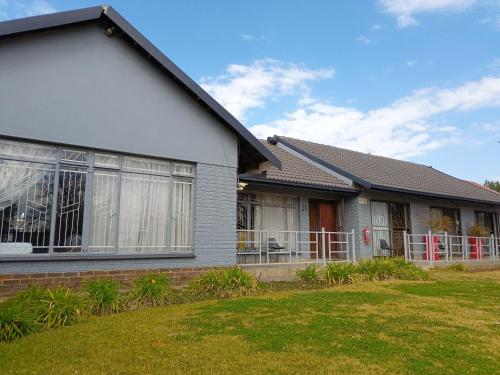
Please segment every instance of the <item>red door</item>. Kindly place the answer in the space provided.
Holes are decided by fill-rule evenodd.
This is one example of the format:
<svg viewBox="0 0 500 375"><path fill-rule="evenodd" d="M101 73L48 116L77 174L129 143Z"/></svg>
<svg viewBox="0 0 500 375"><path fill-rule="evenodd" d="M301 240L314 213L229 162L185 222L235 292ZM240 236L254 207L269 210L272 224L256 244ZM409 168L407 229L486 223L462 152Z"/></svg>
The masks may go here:
<svg viewBox="0 0 500 375"><path fill-rule="evenodd" d="M310 231L315 232L319 232L324 227L326 232L334 232L336 229L336 219L337 207L335 202L309 199L309 215ZM311 258L316 258L316 254L318 254L318 258L322 258L322 242L321 235L317 235L312 232L310 236L311 244ZM327 234L325 246L326 246L326 258L330 257L329 251L335 251L336 247L334 243L329 246L330 241ZM331 241L335 241L333 235L329 237Z"/></svg>

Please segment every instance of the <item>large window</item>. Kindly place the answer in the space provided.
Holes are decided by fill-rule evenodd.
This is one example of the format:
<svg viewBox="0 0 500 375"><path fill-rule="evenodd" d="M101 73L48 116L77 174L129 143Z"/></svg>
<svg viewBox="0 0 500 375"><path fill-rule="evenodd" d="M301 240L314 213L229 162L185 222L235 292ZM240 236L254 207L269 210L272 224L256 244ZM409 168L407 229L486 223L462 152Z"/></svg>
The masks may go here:
<svg viewBox="0 0 500 375"><path fill-rule="evenodd" d="M243 230L251 230L294 231L298 231L298 199L292 196L264 193L238 193L237 215L238 221L238 229Z"/></svg>
<svg viewBox="0 0 500 375"><path fill-rule="evenodd" d="M191 250L192 234L192 191L194 168L192 164L108 154L90 151L0 140L0 255L108 253L161 253Z"/></svg>
<svg viewBox="0 0 500 375"><path fill-rule="evenodd" d="M492 212L476 211L475 214L475 221L477 225L480 225L487 228L490 232L490 233L494 235L498 235L499 232L497 214Z"/></svg>
<svg viewBox="0 0 500 375"><path fill-rule="evenodd" d="M444 217L448 217L453 223L452 227L448 229L448 234L453 235L462 235L461 221L460 210L455 208L437 207L430 207L430 214L431 224Z"/></svg>
<svg viewBox="0 0 500 375"><path fill-rule="evenodd" d="M409 206L403 203L376 201L370 201L373 245L374 255L378 256L383 255L387 255L400 256L404 255L404 242L403 235L404 231L410 232L409 213ZM391 250L386 250L388 246Z"/></svg>

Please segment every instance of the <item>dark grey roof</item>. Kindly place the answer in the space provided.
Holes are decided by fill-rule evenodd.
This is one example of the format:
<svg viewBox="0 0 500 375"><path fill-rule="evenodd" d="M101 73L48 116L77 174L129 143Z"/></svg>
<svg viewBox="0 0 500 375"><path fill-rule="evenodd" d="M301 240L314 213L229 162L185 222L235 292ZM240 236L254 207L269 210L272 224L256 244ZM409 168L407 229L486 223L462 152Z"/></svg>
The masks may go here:
<svg viewBox="0 0 500 375"><path fill-rule="evenodd" d="M319 163L330 168L335 171L350 177L356 182L368 189L376 189L445 198L494 204L500 204L500 194L495 193L444 173L431 167L415 163L379 156L349 150L287 137L275 136L283 144Z"/></svg>
<svg viewBox="0 0 500 375"><path fill-rule="evenodd" d="M19 19L0 22L0 38L9 37L22 34L65 27L72 25L102 20L106 20L123 32L127 36L135 47L142 51L145 55L151 58L171 77L240 137L240 161L250 164L255 164L261 161L268 160L276 166L280 166L279 160L234 117L169 59L157 48L110 6L98 6L94 7Z"/></svg>
<svg viewBox="0 0 500 375"><path fill-rule="evenodd" d="M260 142L279 159L281 163L281 169L274 167L270 167L262 174L251 174L239 175L242 180L250 180L273 183L284 183L290 185L315 188L314 187L324 190L332 190L356 193L360 191L349 184L343 181L334 175L323 170L305 160L298 157L278 146L270 144L265 141Z"/></svg>

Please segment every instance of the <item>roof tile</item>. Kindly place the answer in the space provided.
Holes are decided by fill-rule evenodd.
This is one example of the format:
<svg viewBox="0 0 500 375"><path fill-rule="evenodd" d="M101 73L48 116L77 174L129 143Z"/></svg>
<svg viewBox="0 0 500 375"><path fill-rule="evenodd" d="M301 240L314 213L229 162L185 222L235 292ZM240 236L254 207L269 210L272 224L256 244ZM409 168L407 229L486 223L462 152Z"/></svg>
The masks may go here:
<svg viewBox="0 0 500 375"><path fill-rule="evenodd" d="M500 205L500 195L446 174L431 167L420 164L379 156L354 151L282 136L278 138L303 151L361 179L378 188L392 189L427 195L449 197L453 198L486 202Z"/></svg>
<svg viewBox="0 0 500 375"><path fill-rule="evenodd" d="M266 171L265 178L269 180L278 181L322 187L345 190L357 191L351 185L343 181L334 175L327 172L287 151L279 146L270 144L262 140L260 141L281 161L281 170L273 166Z"/></svg>

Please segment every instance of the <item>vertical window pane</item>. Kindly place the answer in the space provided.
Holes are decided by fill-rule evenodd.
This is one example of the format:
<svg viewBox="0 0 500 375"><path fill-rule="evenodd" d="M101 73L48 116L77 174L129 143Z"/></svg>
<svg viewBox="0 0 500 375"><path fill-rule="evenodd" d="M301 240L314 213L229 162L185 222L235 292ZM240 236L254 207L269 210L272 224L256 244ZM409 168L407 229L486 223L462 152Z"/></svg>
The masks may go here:
<svg viewBox="0 0 500 375"><path fill-rule="evenodd" d="M172 203L172 250L190 250L191 246L191 193L192 185L190 181L182 181L178 180L174 181Z"/></svg>
<svg viewBox="0 0 500 375"><path fill-rule="evenodd" d="M168 179L160 177L152 176L128 174L124 173L122 179L120 204L119 235L119 250L123 252L163 252L167 251L167 229L169 186Z"/></svg>
<svg viewBox="0 0 500 375"><path fill-rule="evenodd" d="M118 187L118 173L97 171L94 174L93 184L91 226L90 231L89 252L111 252L115 250L116 240L116 230Z"/></svg>
<svg viewBox="0 0 500 375"><path fill-rule="evenodd" d="M0 160L0 255L8 255L38 253L48 253L50 236L52 201L52 195L55 175L54 166L31 163L26 163Z"/></svg>
<svg viewBox="0 0 500 375"><path fill-rule="evenodd" d="M60 169L57 202L57 211L55 223L55 228L54 251L59 253L68 252L81 252L82 246L82 242L83 222L86 175L85 171L74 168L64 167Z"/></svg>

